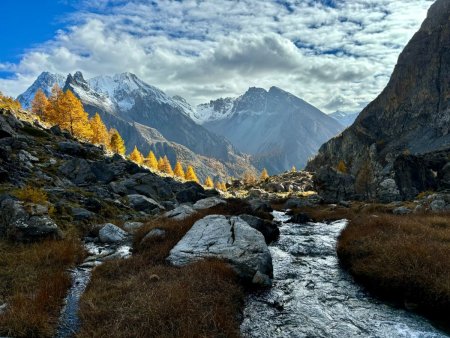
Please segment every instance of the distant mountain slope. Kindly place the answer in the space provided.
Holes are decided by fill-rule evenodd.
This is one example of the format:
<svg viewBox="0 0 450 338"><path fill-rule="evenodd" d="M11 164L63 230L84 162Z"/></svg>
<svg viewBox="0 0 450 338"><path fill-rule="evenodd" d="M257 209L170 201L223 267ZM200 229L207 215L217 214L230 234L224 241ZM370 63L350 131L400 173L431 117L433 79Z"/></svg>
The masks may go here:
<svg viewBox="0 0 450 338"><path fill-rule="evenodd" d="M168 155L172 162L177 158L188 164L196 165L200 177L211 176L240 176L245 170L254 170L246 157L235 150L233 146L221 136L215 135L190 119L189 112L190 106L183 98L171 98L158 88L148 85L133 74L129 73L97 77L86 81L81 72L77 72L73 75L69 74L63 85L64 90L70 89L80 98L86 110L91 116L98 111L107 126L118 129L125 141L129 152L136 144L145 155L151 149L155 151L157 156ZM35 82L27 91L27 99L26 106L30 103L41 82ZM60 79L61 75L52 75L50 79Z"/></svg>
<svg viewBox="0 0 450 338"><path fill-rule="evenodd" d="M358 115L358 113L353 113L337 111L333 113L328 115L336 120L345 128L353 124L356 119Z"/></svg>
<svg viewBox="0 0 450 338"><path fill-rule="evenodd" d="M26 109L30 108L33 99L35 94L39 90L37 89L42 89L44 93L48 96L51 94L51 90L56 82L61 88L65 85L66 77L59 74L54 74L47 72L42 72L35 81L25 92L18 96L17 100L21 103L22 107Z"/></svg>
<svg viewBox="0 0 450 338"><path fill-rule="evenodd" d="M294 165L298 168L304 167L308 159L316 153L322 143L339 133L342 127L338 122L311 105L297 97L276 87L272 87L269 91L259 88L251 88L243 95L235 99L226 98L217 100L198 106L195 118L208 129L229 139L240 151L251 154L255 165L260 169L267 168L270 174L275 174L288 170Z"/></svg>
<svg viewBox="0 0 450 338"><path fill-rule="evenodd" d="M415 156L450 149L450 0L438 0L431 6L426 19L419 30L410 41L401 54L388 84L381 94L361 112L354 124L337 137L324 144L316 158L310 162L307 168L319 172L335 167L340 161L344 161L350 174L356 177L356 182L362 182L360 178L370 172L372 176L362 190L357 183L353 190L349 183L339 199L363 194L388 200L403 198L412 198L420 191L433 188L443 169L449 159L439 155L439 160L431 159L431 155L415 157ZM332 185L333 177L329 172L323 176L322 186L337 192L337 187Z"/></svg>

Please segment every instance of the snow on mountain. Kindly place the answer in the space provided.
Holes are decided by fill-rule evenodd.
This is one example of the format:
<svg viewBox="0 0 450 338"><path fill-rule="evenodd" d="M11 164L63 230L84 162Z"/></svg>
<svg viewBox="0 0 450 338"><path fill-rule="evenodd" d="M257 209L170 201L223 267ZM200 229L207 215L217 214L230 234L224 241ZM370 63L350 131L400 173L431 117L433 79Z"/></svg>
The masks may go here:
<svg viewBox="0 0 450 338"><path fill-rule="evenodd" d="M347 127L353 124L353 123L356 119L359 113L337 111L328 115L335 119L345 127Z"/></svg>
<svg viewBox="0 0 450 338"><path fill-rule="evenodd" d="M272 87L267 91L261 88L251 88L243 95L235 99L221 99L202 105L201 113L197 117L202 120L204 127L227 138L241 151L252 155L254 165L261 169L265 167L272 174L288 170L294 165L298 168L302 168L310 157L318 150L321 144L337 134L342 130L342 126L335 120L303 100L277 87Z"/></svg>
<svg viewBox="0 0 450 338"><path fill-rule="evenodd" d="M31 103L36 93L41 88L47 97L51 94L51 90L55 83L59 85L62 88L64 85L66 77L60 74L54 74L47 72L42 72L38 77L32 85L23 93L17 97L18 100L21 104L23 108L27 109L31 107Z"/></svg>

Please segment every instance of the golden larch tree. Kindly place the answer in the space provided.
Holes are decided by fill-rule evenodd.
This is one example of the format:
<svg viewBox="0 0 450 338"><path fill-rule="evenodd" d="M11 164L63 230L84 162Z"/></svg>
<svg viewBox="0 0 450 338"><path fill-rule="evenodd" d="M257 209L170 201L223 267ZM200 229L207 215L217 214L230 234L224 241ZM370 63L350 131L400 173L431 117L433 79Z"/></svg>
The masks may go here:
<svg viewBox="0 0 450 338"><path fill-rule="evenodd" d="M61 115L59 109L59 107L63 98L63 92L60 87L56 84L52 87L50 96L48 99L48 103L44 113L44 120L52 124L60 124L61 122Z"/></svg>
<svg viewBox="0 0 450 338"><path fill-rule="evenodd" d="M243 176L243 182L248 185L255 184L257 180L253 172L249 171L246 171Z"/></svg>
<svg viewBox="0 0 450 338"><path fill-rule="evenodd" d="M292 166L291 171L292 172L294 173L298 171L297 170L295 166Z"/></svg>
<svg viewBox="0 0 450 338"><path fill-rule="evenodd" d="M7 96L5 96L1 91L0 94L0 108L6 108L10 109L17 110L21 108L21 103L11 97Z"/></svg>
<svg viewBox="0 0 450 338"><path fill-rule="evenodd" d="M171 164L167 156L164 156L163 161L163 169L162 171L167 174L173 176L174 174Z"/></svg>
<svg viewBox="0 0 450 338"><path fill-rule="evenodd" d="M158 170L158 162L154 153L152 152L154 151L149 151L149 152L147 156L144 160L144 164L148 167L155 170Z"/></svg>
<svg viewBox="0 0 450 338"><path fill-rule="evenodd" d="M63 94L57 105L58 119L60 127L69 131L71 135L81 138L86 139L90 139L92 135L92 129L91 131L88 115L84 110L83 106L80 100L68 89L67 92Z"/></svg>
<svg viewBox="0 0 450 338"><path fill-rule="evenodd" d="M143 156L136 146L135 146L133 150L130 154L129 159L134 162L141 165L142 163L143 165L144 160Z"/></svg>
<svg viewBox="0 0 450 338"><path fill-rule="evenodd" d="M38 89L38 90L35 95L31 104L31 111L41 120L45 120L45 115L46 109L48 109L49 102L46 95L45 94L42 89Z"/></svg>
<svg viewBox="0 0 450 338"><path fill-rule="evenodd" d="M189 165L187 168L186 173L186 180L190 181L194 181L198 183L199 183L197 176L193 167Z"/></svg>
<svg viewBox="0 0 450 338"><path fill-rule="evenodd" d="M181 163L178 161L177 160L174 170L174 175L180 178L185 179L185 173Z"/></svg>
<svg viewBox="0 0 450 338"><path fill-rule="evenodd" d="M222 182L221 184L221 188L223 189L220 189L224 192L228 191L227 190L227 187L225 182Z"/></svg>
<svg viewBox="0 0 450 338"><path fill-rule="evenodd" d="M126 151L126 148L123 140L121 136L117 130L112 128L110 131L110 139L109 148L114 152L118 154L124 155Z"/></svg>
<svg viewBox="0 0 450 338"><path fill-rule="evenodd" d="M210 176L206 176L208 177L205 180L205 181L204 185L208 188L213 188L214 186L214 184Z"/></svg>
<svg viewBox="0 0 450 338"><path fill-rule="evenodd" d="M164 159L161 157L159 157L158 162L158 170L161 172L165 171L164 170Z"/></svg>
<svg viewBox="0 0 450 338"><path fill-rule="evenodd" d="M261 173L260 180L263 181L264 181L269 178L269 176L267 170L264 168Z"/></svg>
<svg viewBox="0 0 450 338"><path fill-rule="evenodd" d="M91 139L90 138L91 143L96 144L109 146L109 135L108 131L99 114L97 112L89 121L92 132Z"/></svg>

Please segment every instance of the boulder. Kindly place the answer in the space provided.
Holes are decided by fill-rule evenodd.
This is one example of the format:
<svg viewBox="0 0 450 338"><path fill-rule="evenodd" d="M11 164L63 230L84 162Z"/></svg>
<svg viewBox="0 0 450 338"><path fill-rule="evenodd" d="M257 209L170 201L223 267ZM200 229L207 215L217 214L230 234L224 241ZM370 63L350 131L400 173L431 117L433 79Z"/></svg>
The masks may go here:
<svg viewBox="0 0 450 338"><path fill-rule="evenodd" d="M177 220L183 220L197 212L189 205L184 204L179 206L174 209L169 211L164 214L165 217L170 218Z"/></svg>
<svg viewBox="0 0 450 338"><path fill-rule="evenodd" d="M167 233L166 230L157 228L153 229L146 234L141 241L141 243L151 239L164 239Z"/></svg>
<svg viewBox="0 0 450 338"><path fill-rule="evenodd" d="M430 203L430 209L434 212L442 212L446 210L446 204L445 200L441 199L436 199Z"/></svg>
<svg viewBox="0 0 450 338"><path fill-rule="evenodd" d="M401 200L401 196L397 184L395 180L391 178L387 178L382 181L379 185L377 192L378 197L381 202L388 203L395 201Z"/></svg>
<svg viewBox="0 0 450 338"><path fill-rule="evenodd" d="M283 192L285 191L285 187L281 183L277 183L273 182L274 183L268 183L265 187L266 190L270 192Z"/></svg>
<svg viewBox="0 0 450 338"><path fill-rule="evenodd" d="M314 180L315 190L323 197L326 202L330 203L337 202L341 200L355 199L355 192L354 185L355 179L352 175L340 172L333 168L329 167L321 167L316 173Z"/></svg>
<svg viewBox="0 0 450 338"><path fill-rule="evenodd" d="M304 198L292 198L288 200L287 200L284 205L284 209L294 209L304 207L308 207L313 205L310 201Z"/></svg>
<svg viewBox="0 0 450 338"><path fill-rule="evenodd" d="M300 224L304 224L312 221L310 217L307 214L303 213L296 213L292 215L292 217L287 221L290 223Z"/></svg>
<svg viewBox="0 0 450 338"><path fill-rule="evenodd" d="M248 202L250 205L251 210L254 212L272 212L273 210L273 209L269 203L256 199L251 199L253 200L249 200Z"/></svg>
<svg viewBox="0 0 450 338"><path fill-rule="evenodd" d="M245 282L251 283L257 273L269 276L273 276L272 263L272 259L263 235L239 217L227 217L220 215L210 215L196 222L192 227L171 251L168 260L173 264L177 266L185 265L201 259L210 258L216 258L228 261L237 273L240 278Z"/></svg>
<svg viewBox="0 0 450 338"><path fill-rule="evenodd" d="M129 203L130 206L134 209L138 211L143 211L147 213L152 213L160 210L164 210L165 208L160 204L151 198L142 195L136 194L130 194L132 195L127 195Z"/></svg>
<svg viewBox="0 0 450 338"><path fill-rule="evenodd" d="M91 167L88 161L84 159L78 158L74 158L63 163L59 169L59 173L63 175L73 182L74 184L79 185L83 185L96 182L97 179L94 173L92 172Z"/></svg>
<svg viewBox="0 0 450 338"><path fill-rule="evenodd" d="M199 185L198 184L189 182L189 183L184 184L184 187L180 189L181 190L176 193L176 200L180 203L194 203L201 199L203 199L207 197L204 189Z"/></svg>
<svg viewBox="0 0 450 338"><path fill-rule="evenodd" d="M93 218L97 215L96 214L90 211L83 208L74 207L76 208L71 208L71 213L74 219L75 220L79 221L88 220Z"/></svg>
<svg viewBox="0 0 450 338"><path fill-rule="evenodd" d="M123 230L115 225L110 223L108 223L103 225L101 229L99 231L99 238L102 243L116 243L124 241L127 237L127 233Z"/></svg>
<svg viewBox="0 0 450 338"><path fill-rule="evenodd" d="M251 215L244 214L239 216L242 219L253 228L257 230L262 233L264 237L267 244L268 244L275 240L279 237L280 232L277 225L273 222L256 217Z"/></svg>
<svg viewBox="0 0 450 338"><path fill-rule="evenodd" d="M124 223L123 227L126 231L130 233L134 233L142 227L145 224L141 222L137 222L129 221Z"/></svg>
<svg viewBox="0 0 450 338"><path fill-rule="evenodd" d="M29 242L49 238L60 238L61 234L59 229L55 222L46 214L36 214L34 215L27 210L22 202L7 198L2 201L0 205L0 235L9 237L9 238L20 241Z"/></svg>
<svg viewBox="0 0 450 338"><path fill-rule="evenodd" d="M412 210L406 207L402 206L400 207L396 207L398 208L393 209L393 214L398 215L404 215L412 213Z"/></svg>
<svg viewBox="0 0 450 338"><path fill-rule="evenodd" d="M226 204L226 201L222 199L215 197L208 197L208 198L197 201L193 206L194 209L197 210L208 209L220 204Z"/></svg>

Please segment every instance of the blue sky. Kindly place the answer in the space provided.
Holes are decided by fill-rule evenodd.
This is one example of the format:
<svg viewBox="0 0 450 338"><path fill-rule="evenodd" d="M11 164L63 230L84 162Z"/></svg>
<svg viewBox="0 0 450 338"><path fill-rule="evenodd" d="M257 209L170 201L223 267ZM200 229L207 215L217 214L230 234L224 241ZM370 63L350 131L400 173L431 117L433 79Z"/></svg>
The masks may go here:
<svg viewBox="0 0 450 338"><path fill-rule="evenodd" d="M0 90L14 97L24 91L43 70L63 74L80 70L88 77L129 71L173 95L181 95L194 105L219 97L240 95L250 86L265 87L278 86L308 101L326 112L340 111L359 111L379 93L386 84L402 49L420 26L432 1L428 0L185 0L91 0L37 1L3 0L1 18L3 27L0 55Z"/></svg>

